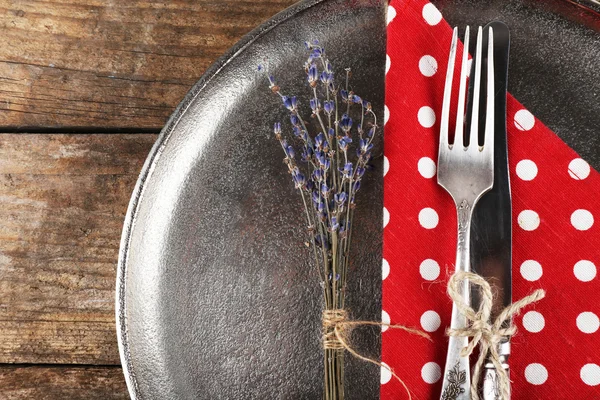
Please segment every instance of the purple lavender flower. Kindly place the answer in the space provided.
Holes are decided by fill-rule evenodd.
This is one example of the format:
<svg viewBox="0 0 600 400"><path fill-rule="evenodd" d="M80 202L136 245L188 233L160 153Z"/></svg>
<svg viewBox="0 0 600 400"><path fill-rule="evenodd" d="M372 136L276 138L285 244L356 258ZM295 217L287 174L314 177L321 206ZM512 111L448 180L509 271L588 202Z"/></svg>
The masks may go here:
<svg viewBox="0 0 600 400"><path fill-rule="evenodd" d="M346 114L343 114L343 115L339 123L340 128L341 128L347 135L350 130L352 126L353 122L351 118Z"/></svg>
<svg viewBox="0 0 600 400"><path fill-rule="evenodd" d="M317 66L315 63L312 63L309 68L308 71L308 76L307 78L309 83L311 87L315 87L317 84L319 77Z"/></svg>
<svg viewBox="0 0 600 400"><path fill-rule="evenodd" d="M362 104L362 99L357 95L353 95L352 97L352 101L356 104Z"/></svg>
<svg viewBox="0 0 600 400"><path fill-rule="evenodd" d="M327 199L331 193L331 190L324 182L321 186L321 192L324 198Z"/></svg>
<svg viewBox="0 0 600 400"><path fill-rule="evenodd" d="M294 158L295 156L295 152L292 146L287 146L286 150L286 154L287 154L289 158Z"/></svg>
<svg viewBox="0 0 600 400"><path fill-rule="evenodd" d="M325 249L325 250L329 250L330 247L329 244L328 240L323 237L323 235L316 235L315 237L315 241L316 245Z"/></svg>
<svg viewBox="0 0 600 400"><path fill-rule="evenodd" d="M325 141L326 141L325 137L321 131L315 138L315 149L320 150L322 150L324 146Z"/></svg>
<svg viewBox="0 0 600 400"><path fill-rule="evenodd" d="M292 175L295 186L298 189L303 188L306 182L306 179L304 175L299 171L298 167L295 167L292 171Z"/></svg>
<svg viewBox="0 0 600 400"><path fill-rule="evenodd" d="M282 96L282 100L284 104L285 107L289 110L293 112L295 112L297 108L297 100L296 96L291 97L291 98L287 96Z"/></svg>
<svg viewBox="0 0 600 400"><path fill-rule="evenodd" d="M331 141L333 141L333 137L335 136L335 129L331 128L329 128L328 131L328 135Z"/></svg>
<svg viewBox="0 0 600 400"><path fill-rule="evenodd" d="M301 154L301 158L303 162L308 162L311 160L313 152L311 147L307 146L304 146Z"/></svg>
<svg viewBox="0 0 600 400"><path fill-rule="evenodd" d="M315 185L313 180L312 179L308 179L306 183L306 188L305 186L306 191L311 192L313 191Z"/></svg>
<svg viewBox="0 0 600 400"><path fill-rule="evenodd" d="M337 217L333 216L331 218L330 228L332 232L334 232L338 230L339 228L338 220Z"/></svg>
<svg viewBox="0 0 600 400"><path fill-rule="evenodd" d="M279 138L281 135L281 124L280 122L276 122L274 125L274 130L275 136Z"/></svg>
<svg viewBox="0 0 600 400"><path fill-rule="evenodd" d="M320 168L321 169L325 171L329 170L330 166L330 162L322 152L319 152L319 154L315 153L315 155L317 158Z"/></svg>
<svg viewBox="0 0 600 400"><path fill-rule="evenodd" d="M333 73L327 72L328 71L323 71L320 76L320 79L323 84L328 85L333 82Z"/></svg>
<svg viewBox="0 0 600 400"><path fill-rule="evenodd" d="M344 192L340 192L342 193L335 194L334 197L335 203L339 205L337 206L343 206L347 199L347 194Z"/></svg>
<svg viewBox="0 0 600 400"><path fill-rule="evenodd" d="M360 139L359 145L359 149L357 149L359 155L361 154L365 154L370 151L373 147L373 144L371 143L366 139Z"/></svg>
<svg viewBox="0 0 600 400"><path fill-rule="evenodd" d="M324 171L320 169L315 169L313 172L313 180L316 182L322 182L324 178Z"/></svg>
<svg viewBox="0 0 600 400"><path fill-rule="evenodd" d="M314 98L310 100L310 106L312 110L313 114L317 114L319 111L321 107L321 104L319 100L315 98Z"/></svg>
<svg viewBox="0 0 600 400"><path fill-rule="evenodd" d="M346 152L350 143L352 143L352 139L348 136L345 136L338 140L338 142L339 148L344 152Z"/></svg>
<svg viewBox="0 0 600 400"><path fill-rule="evenodd" d="M357 166L356 172L357 180L360 180L363 176L365 172L365 168L359 166L358 168Z"/></svg>
<svg viewBox="0 0 600 400"><path fill-rule="evenodd" d="M352 177L353 169L353 164L349 162L350 163L346 163L342 169L340 169L341 174L342 172L342 177L345 179L349 179Z"/></svg>
<svg viewBox="0 0 600 400"><path fill-rule="evenodd" d="M326 208L325 204L323 200L319 200L317 204L317 211L320 213L324 213L326 212Z"/></svg>
<svg viewBox="0 0 600 400"><path fill-rule="evenodd" d="M291 124L295 127L299 126L300 124L299 118L294 114L290 114L290 120Z"/></svg>
<svg viewBox="0 0 600 400"><path fill-rule="evenodd" d="M312 194L312 200L314 205L318 208L318 205L320 201L320 197L318 191L313 191Z"/></svg>
<svg viewBox="0 0 600 400"><path fill-rule="evenodd" d="M335 108L335 104L333 100L329 100L331 101L325 101L324 105L324 109L326 114L330 115L334 112Z"/></svg>
<svg viewBox="0 0 600 400"><path fill-rule="evenodd" d="M343 89L340 90L340 94L341 96L343 101L346 102L348 101L348 95L349 95L347 90Z"/></svg>

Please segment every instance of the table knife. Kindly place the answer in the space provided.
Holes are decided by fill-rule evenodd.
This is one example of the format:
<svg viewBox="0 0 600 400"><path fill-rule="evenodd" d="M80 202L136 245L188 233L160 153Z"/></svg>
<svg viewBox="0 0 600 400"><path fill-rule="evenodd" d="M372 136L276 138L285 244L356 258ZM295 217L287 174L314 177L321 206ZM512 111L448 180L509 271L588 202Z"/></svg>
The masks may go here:
<svg viewBox="0 0 600 400"><path fill-rule="evenodd" d="M474 272L482 276L490 283L492 290L496 295L491 317L492 322L503 309L512 303L512 214L508 159L506 127L506 105L510 35L508 27L502 22L494 21L487 25L483 32L487 32L487 26L492 26L494 33L495 108L495 135L494 182L493 189L483 196L478 205L474 210L471 235L471 265ZM486 362L483 374L483 400L499 400L496 371L491 363ZM503 366L508 372L508 360L510 353L510 338L500 344L499 352ZM478 307L478 293L473 293L473 306ZM487 54L487 45L484 45L482 54ZM482 42L487 44L487 37Z"/></svg>

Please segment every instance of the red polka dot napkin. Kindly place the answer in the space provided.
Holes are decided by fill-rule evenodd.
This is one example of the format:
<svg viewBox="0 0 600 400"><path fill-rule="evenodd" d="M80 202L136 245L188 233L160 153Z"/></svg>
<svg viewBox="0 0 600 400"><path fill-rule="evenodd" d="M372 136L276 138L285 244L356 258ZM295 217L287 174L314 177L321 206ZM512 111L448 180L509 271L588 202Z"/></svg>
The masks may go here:
<svg viewBox="0 0 600 400"><path fill-rule="evenodd" d="M456 218L454 205L449 195L437 184L436 168L439 121L451 29L435 6L423 0L391 0L388 12L388 56L386 85L384 199L383 321L422 328L431 333L434 343L398 330L382 329L382 360L404 380L416 399L439 399L447 340L444 333L450 321L451 303L446 293L446 284L454 264L456 240ZM600 176L571 149L513 98L509 96L507 105L509 157L513 204L513 299L519 299L539 288L546 289L547 297L514 319L519 332L512 340L511 372L513 399L600 399L600 277L596 274L600 263ZM386 369L381 370L381 399L407 398L405 391Z"/></svg>

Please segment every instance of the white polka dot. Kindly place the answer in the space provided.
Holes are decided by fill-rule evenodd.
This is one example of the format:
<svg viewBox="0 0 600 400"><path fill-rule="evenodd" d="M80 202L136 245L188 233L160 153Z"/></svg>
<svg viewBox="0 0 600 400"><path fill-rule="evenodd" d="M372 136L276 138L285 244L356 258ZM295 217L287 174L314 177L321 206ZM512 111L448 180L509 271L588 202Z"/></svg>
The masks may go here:
<svg viewBox="0 0 600 400"><path fill-rule="evenodd" d="M422 126L426 128L430 128L435 124L436 120L435 112L434 111L431 107L427 106L424 106L419 109L418 114L418 120L421 125Z"/></svg>
<svg viewBox="0 0 600 400"><path fill-rule="evenodd" d="M440 366L434 362L428 362L422 367L421 374L423 381L429 384L433 384L440 380L442 374Z"/></svg>
<svg viewBox="0 0 600 400"><path fill-rule="evenodd" d="M528 311L523 317L522 323L525 329L530 332L535 333L542 331L545 326L545 320L542 314L538 312L534 311Z"/></svg>
<svg viewBox="0 0 600 400"><path fill-rule="evenodd" d="M585 260L581 260L576 263L574 267L574 274L578 280L584 282L588 282L592 280L596 277L597 271L596 266L591 261Z"/></svg>
<svg viewBox="0 0 600 400"><path fill-rule="evenodd" d="M593 226L594 222L594 218L592 214L588 210L580 209L574 212L571 216L571 223L577 230L584 231L589 229Z"/></svg>
<svg viewBox="0 0 600 400"><path fill-rule="evenodd" d="M388 73L391 67L391 60L389 56L389 55L386 54L386 74Z"/></svg>
<svg viewBox="0 0 600 400"><path fill-rule="evenodd" d="M590 364L583 365L580 372L580 377L585 384L591 386L596 386L600 385L600 366L596 364Z"/></svg>
<svg viewBox="0 0 600 400"><path fill-rule="evenodd" d="M422 314L420 321L422 327L424 331L431 332L435 332L439 328L441 324L441 320L439 314L433 310L429 310Z"/></svg>
<svg viewBox="0 0 600 400"><path fill-rule="evenodd" d="M386 363L382 362L381 361L382 366L381 367L381 378L380 376L381 381L380 381L382 385L386 384L391 380L392 376L391 370L390 370L388 365Z"/></svg>
<svg viewBox="0 0 600 400"><path fill-rule="evenodd" d="M438 66L435 58L430 55L425 55L419 59L419 69L422 74L427 77L432 77L437 71Z"/></svg>
<svg viewBox="0 0 600 400"><path fill-rule="evenodd" d="M389 170L390 166L389 159L385 156L384 155L383 164L383 176L386 176Z"/></svg>
<svg viewBox="0 0 600 400"><path fill-rule="evenodd" d="M543 270L541 264L534 260L527 260L522 263L520 268L520 272L524 279L531 282L536 281L541 278L543 274Z"/></svg>
<svg viewBox="0 0 600 400"><path fill-rule="evenodd" d="M383 227L385 228L388 224L390 220L390 214L388 210L384 206L383 211Z"/></svg>
<svg viewBox="0 0 600 400"><path fill-rule="evenodd" d="M434 281L439 277L440 273L440 266L435 260L431 259L425 259L420 265L420 273L423 279L430 281Z"/></svg>
<svg viewBox="0 0 600 400"><path fill-rule="evenodd" d="M435 176L436 172L436 165L434 161L430 158L428 157L422 157L418 162L418 170L421 175L422 176L427 179L433 178Z"/></svg>
<svg viewBox="0 0 600 400"><path fill-rule="evenodd" d="M382 310L382 318L381 320L383 324L387 324L389 325L391 320L389 315L386 311ZM384 325L381 326L381 331L384 332L388 330L390 326Z"/></svg>
<svg viewBox="0 0 600 400"><path fill-rule="evenodd" d="M386 259L382 259L382 280L385 280L389 275L390 271L390 267L389 263Z"/></svg>
<svg viewBox="0 0 600 400"><path fill-rule="evenodd" d="M433 26L438 24L441 20L442 19L442 15L438 9L433 5L433 4L429 3L423 7L422 11L422 15L425 20L428 24Z"/></svg>
<svg viewBox="0 0 600 400"><path fill-rule="evenodd" d="M386 104L384 107L384 125L386 125L389 120L390 116L390 112L389 109Z"/></svg>
<svg viewBox="0 0 600 400"><path fill-rule="evenodd" d="M397 13L394 7L392 6L388 6L387 13L387 24L388 24L396 17Z"/></svg>
<svg viewBox="0 0 600 400"><path fill-rule="evenodd" d="M524 210L519 214L518 219L518 223L521 228L526 231L532 231L538 228L540 224L540 218L538 214L534 211L530 210Z"/></svg>
<svg viewBox="0 0 600 400"><path fill-rule="evenodd" d="M535 119L533 115L527 110L523 109L515 112L514 123L516 128L522 131L528 131L532 129L535 123Z"/></svg>
<svg viewBox="0 0 600 400"><path fill-rule="evenodd" d="M530 181L534 179L538 174L538 170L537 166L534 161L528 160L521 160L516 167L516 172L519 178L525 181Z"/></svg>
<svg viewBox="0 0 600 400"><path fill-rule="evenodd" d="M436 211L431 208L425 208L420 211L418 216L421 226L427 229L433 229L438 225L439 221L439 217Z"/></svg>
<svg viewBox="0 0 600 400"><path fill-rule="evenodd" d="M600 327L600 320L597 315L591 312L584 312L579 314L576 320L576 323L579 330L584 333L589 334L595 333Z"/></svg>
<svg viewBox="0 0 600 400"><path fill-rule="evenodd" d="M527 381L531 384L536 385L542 385L547 381L548 377L548 372L546 368L542 365L537 363L533 363L528 365L525 369L525 377Z"/></svg>
<svg viewBox="0 0 600 400"><path fill-rule="evenodd" d="M574 179L578 180L582 180L586 179L589 175L591 171L590 166L586 161L580 158L576 158L569 163L568 169L569 175Z"/></svg>

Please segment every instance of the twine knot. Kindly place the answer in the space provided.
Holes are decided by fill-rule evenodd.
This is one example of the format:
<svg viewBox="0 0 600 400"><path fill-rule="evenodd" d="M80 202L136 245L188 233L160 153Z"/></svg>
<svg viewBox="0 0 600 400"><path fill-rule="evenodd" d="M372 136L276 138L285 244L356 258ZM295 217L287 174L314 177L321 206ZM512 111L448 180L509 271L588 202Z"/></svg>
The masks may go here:
<svg viewBox="0 0 600 400"><path fill-rule="evenodd" d="M412 399L411 392L402 379L388 366L372 358L366 357L360 354L353 349L349 343L349 336L354 326L372 326L387 327L393 329L400 329L412 334L418 335L432 341L429 335L421 330L410 328L405 326L372 321L347 321L347 312L343 309L325 309L322 314L323 336L323 345L324 349L345 350L357 358L376 365L382 368L386 368L403 386L407 393L409 399Z"/></svg>
<svg viewBox="0 0 600 400"><path fill-rule="evenodd" d="M463 329L450 329L446 332L449 336L472 337L467 347L462 349L461 356L465 357L471 355L475 348L480 344L480 353L474 369L471 388L471 396L473 400L479 400L478 386L482 367L488 355L498 376L498 388L502 399L510 399L510 382L507 370L503 367L501 357L498 351L500 343L508 339L516 333L516 327L512 322L512 317L518 315L523 308L540 300L545 297L545 291L540 289L503 309L495 321L489 322L493 304L493 294L489 283L481 276L473 273L460 271L454 274L451 278L448 285L448 293L460 312L465 316L469 325ZM478 310L475 310L464 302L461 289L462 283L466 280L478 287L481 300Z"/></svg>
<svg viewBox="0 0 600 400"><path fill-rule="evenodd" d="M348 333L344 328L347 317L347 312L342 309L333 309L329 310L324 310L322 315L323 331L323 345L324 349L332 349L339 350L344 349L344 344L343 344Z"/></svg>

